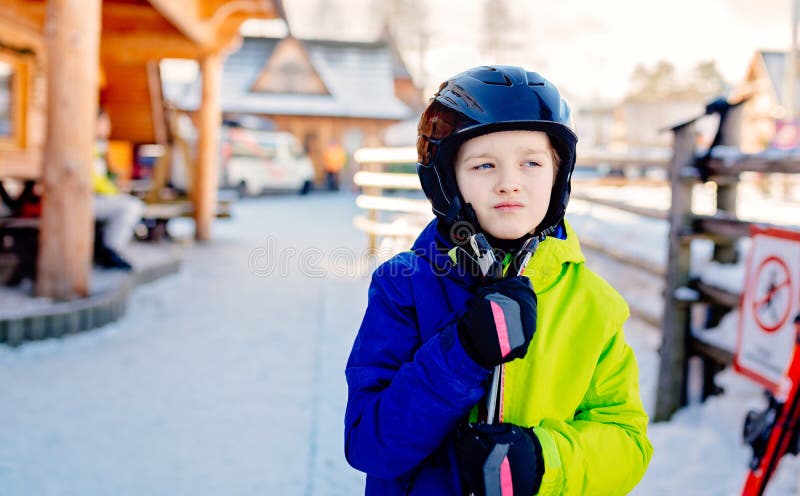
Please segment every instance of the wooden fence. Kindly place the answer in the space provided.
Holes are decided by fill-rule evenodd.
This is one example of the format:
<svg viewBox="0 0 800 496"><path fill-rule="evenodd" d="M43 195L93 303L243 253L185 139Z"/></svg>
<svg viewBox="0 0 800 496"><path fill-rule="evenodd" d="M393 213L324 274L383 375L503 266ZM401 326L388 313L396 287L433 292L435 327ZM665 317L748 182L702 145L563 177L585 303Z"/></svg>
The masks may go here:
<svg viewBox="0 0 800 496"><path fill-rule="evenodd" d="M395 245L405 242L409 246L432 216L429 202L422 195L420 182L416 173L411 172L416 161L416 150L410 146L401 148L366 148L356 151L354 158L361 168L354 176L354 183L361 188L362 193L356 199L356 204L365 211L365 215L356 217L353 222L359 229L367 233L369 250L374 254L378 249L380 240L387 239ZM390 172L386 167L399 166L407 168L410 172Z"/></svg>
<svg viewBox="0 0 800 496"><path fill-rule="evenodd" d="M702 329L715 328L725 314L738 307L740 295L710 285L690 276L690 262L692 258L692 239L707 239L714 243L713 260L724 265L738 263L738 255L735 247L738 240L749 236L751 224L736 217L738 181L742 172L781 173L800 173L800 157L770 153L744 154L738 151L741 134L741 105L733 105L721 121L716 145L709 154L701 153L696 149L695 124L699 118L674 127L673 155L670 166L671 197L668 263L666 278L660 366L654 420L667 420L679 408L687 404L690 358L700 357L702 380L702 399L722 391L714 382L714 375L732 362L732 351L700 340L692 330L692 310L695 305L702 305L706 310ZM697 164L703 161L709 180L716 184L716 213L712 215L699 215L693 212L692 187L700 181ZM725 153L714 153L715 149Z"/></svg>

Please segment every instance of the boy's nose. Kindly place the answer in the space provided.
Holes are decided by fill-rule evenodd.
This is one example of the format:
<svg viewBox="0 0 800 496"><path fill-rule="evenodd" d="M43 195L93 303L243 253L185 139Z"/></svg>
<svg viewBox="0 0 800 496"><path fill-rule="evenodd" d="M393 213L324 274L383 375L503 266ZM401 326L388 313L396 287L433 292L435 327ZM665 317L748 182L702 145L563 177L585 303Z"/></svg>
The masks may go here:
<svg viewBox="0 0 800 496"><path fill-rule="evenodd" d="M517 192L520 190L520 185L512 171L505 170L501 175L496 186L496 191L501 194L505 194Z"/></svg>
<svg viewBox="0 0 800 496"><path fill-rule="evenodd" d="M498 192L504 194L518 192L520 189L519 185L514 183L509 182L499 183L497 190Z"/></svg>

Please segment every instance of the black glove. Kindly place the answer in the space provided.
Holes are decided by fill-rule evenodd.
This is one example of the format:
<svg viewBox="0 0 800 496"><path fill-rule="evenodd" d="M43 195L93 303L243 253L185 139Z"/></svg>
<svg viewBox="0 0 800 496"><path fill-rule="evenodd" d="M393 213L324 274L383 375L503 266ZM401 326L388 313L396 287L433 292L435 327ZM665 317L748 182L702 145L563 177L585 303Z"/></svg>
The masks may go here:
<svg viewBox="0 0 800 496"><path fill-rule="evenodd" d="M523 275L498 281L499 282L479 288L476 294L469 302L465 314L460 317L458 324L459 338L468 355L480 365L488 369L517 358L524 357L536 328L537 299L528 278Z"/></svg>
<svg viewBox="0 0 800 496"><path fill-rule="evenodd" d="M478 496L500 496L504 494L512 494L520 496L531 496L538 493L544 472L544 464L541 445L533 430L508 423L489 424L483 423L472 423L459 426L455 443L461 479L466 488L472 493ZM509 490L513 486L513 493Z"/></svg>

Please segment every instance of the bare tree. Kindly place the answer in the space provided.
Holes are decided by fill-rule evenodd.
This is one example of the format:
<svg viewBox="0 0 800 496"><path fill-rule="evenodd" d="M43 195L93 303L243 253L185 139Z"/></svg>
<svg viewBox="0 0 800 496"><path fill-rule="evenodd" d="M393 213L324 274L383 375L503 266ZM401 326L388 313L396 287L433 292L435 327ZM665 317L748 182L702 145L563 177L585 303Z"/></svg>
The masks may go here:
<svg viewBox="0 0 800 496"><path fill-rule="evenodd" d="M637 64L631 76L631 90L628 95L628 99L637 100L656 100L666 98L674 95L682 90L678 87L674 66L669 61L661 60L651 70L641 64Z"/></svg>
<svg viewBox="0 0 800 496"><path fill-rule="evenodd" d="M703 96L709 96L722 94L726 91L728 86L718 68L714 59L707 61L702 61L697 63L692 72L692 78L691 82L693 90Z"/></svg>
<svg viewBox="0 0 800 496"><path fill-rule="evenodd" d="M482 11L482 34L480 42L480 49L482 53L496 63L502 63L514 57L515 53L524 47L520 38L522 33L521 26L517 12L512 12L507 0L484 0Z"/></svg>
<svg viewBox="0 0 800 496"><path fill-rule="evenodd" d="M416 75L417 85L422 88L426 85L428 77L425 61L429 49L434 38L434 34L429 24L424 3L420 0L373 0L373 9L384 28L389 31L401 53L407 54L409 60L414 60L408 67Z"/></svg>
<svg viewBox="0 0 800 496"><path fill-rule="evenodd" d="M626 97L630 100L649 101L667 99L702 100L725 92L728 87L717 67L715 61L702 61L696 64L687 78L678 79L674 66L669 61L661 60L651 69L642 64L637 64L631 76L631 89Z"/></svg>

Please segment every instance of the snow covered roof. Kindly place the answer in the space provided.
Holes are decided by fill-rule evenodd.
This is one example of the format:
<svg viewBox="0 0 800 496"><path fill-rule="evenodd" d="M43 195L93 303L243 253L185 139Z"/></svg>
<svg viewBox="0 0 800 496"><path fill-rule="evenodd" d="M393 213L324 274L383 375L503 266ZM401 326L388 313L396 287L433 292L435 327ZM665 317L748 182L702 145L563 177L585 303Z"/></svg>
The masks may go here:
<svg viewBox="0 0 800 496"><path fill-rule="evenodd" d="M308 60L330 94L286 93L254 91L253 86L278 46L284 39L248 37L244 39L240 49L229 56L224 65L222 81L222 108L223 112L275 115L295 115L366 118L399 120L411 115L411 110L394 95L394 67L390 47L384 42L354 42L319 40L298 40L305 49ZM172 83L164 77L164 93L166 98L185 110L198 109L201 94L199 78L189 84Z"/></svg>

